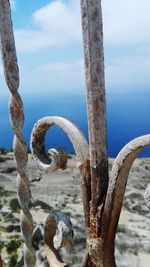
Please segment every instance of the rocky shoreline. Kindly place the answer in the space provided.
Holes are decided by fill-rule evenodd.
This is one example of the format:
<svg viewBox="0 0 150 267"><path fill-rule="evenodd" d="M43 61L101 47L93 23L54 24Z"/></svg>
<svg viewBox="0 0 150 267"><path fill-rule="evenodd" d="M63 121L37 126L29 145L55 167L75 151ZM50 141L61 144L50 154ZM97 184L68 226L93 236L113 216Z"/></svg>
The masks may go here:
<svg viewBox="0 0 150 267"><path fill-rule="evenodd" d="M37 253L37 266L42 267L48 267L48 265L43 247L43 231L44 223L49 213L54 210L59 210L70 214L74 230L74 242L73 247L66 249L62 249L61 253L69 265L75 267L79 266L84 253L85 243L85 237L83 211L81 195L81 181L79 173L76 167L77 161L75 155L70 155L68 161L68 168L63 171L58 171L55 173L47 173L38 168L37 164L32 159L30 154L29 156L28 171L31 184L32 198L30 202L30 209L34 220L35 228L32 241ZM150 212L145 205L143 195L145 189L150 180L150 158L142 158L135 161L130 174L125 196L123 210L120 218L116 240L116 255L118 267L148 267L150 260ZM0 155L0 249L5 267L23 267L23 261L22 254L23 242L20 233L19 216L20 210L16 194L16 180L17 172L13 158L13 153L8 153L4 155ZM110 159L109 163L110 169L114 159Z"/></svg>

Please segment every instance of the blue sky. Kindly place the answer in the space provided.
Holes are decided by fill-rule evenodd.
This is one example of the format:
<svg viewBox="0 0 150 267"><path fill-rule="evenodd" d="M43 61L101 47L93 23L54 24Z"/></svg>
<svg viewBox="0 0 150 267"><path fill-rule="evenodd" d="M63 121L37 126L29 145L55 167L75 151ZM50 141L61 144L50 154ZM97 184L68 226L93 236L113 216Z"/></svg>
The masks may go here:
<svg viewBox="0 0 150 267"><path fill-rule="evenodd" d="M85 88L83 62L83 53L80 14L80 0L29 0L12 0L12 13L16 45L20 71L20 90L22 94L27 95L45 93L74 93L85 94ZM150 25L150 15L149 17L150 4L150 0L112 0L114 1L104 0L102 3L103 10L104 30L105 61L106 89L108 93L124 92L136 90L147 90L150 86L150 35L149 31ZM1 88L6 88L3 77L2 68L0 65L0 78ZM0 94L2 95L8 90L3 89Z"/></svg>

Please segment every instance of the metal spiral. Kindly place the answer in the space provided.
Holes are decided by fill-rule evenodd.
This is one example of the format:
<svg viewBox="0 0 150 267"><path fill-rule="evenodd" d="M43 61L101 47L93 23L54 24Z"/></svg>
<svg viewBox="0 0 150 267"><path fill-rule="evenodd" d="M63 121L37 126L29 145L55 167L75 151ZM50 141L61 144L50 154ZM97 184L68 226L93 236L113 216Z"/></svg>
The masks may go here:
<svg viewBox="0 0 150 267"><path fill-rule="evenodd" d="M62 150L57 151L58 153L58 157L52 158L52 153L53 149L46 151L45 148L45 136L48 129L55 125L62 129L67 135L69 138L74 148L77 157L79 162L81 165L87 161L89 160L89 148L88 143L84 135L78 126L77 126L72 122L67 119L61 117L55 116L48 116L50 117L45 117L37 121L32 131L30 145L31 151L35 158L39 161L40 165L51 170L56 170L63 167L62 160L60 162L59 158L63 158L62 157ZM65 159L63 163L67 161Z"/></svg>
<svg viewBox="0 0 150 267"><path fill-rule="evenodd" d="M44 231L44 235L45 251L47 256L48 262L49 262L51 267L66 267L68 266L63 260L60 254L59 253L59 249L63 247L69 247L72 245L73 237L73 230L69 215L62 212L51 212L47 218L45 224Z"/></svg>
<svg viewBox="0 0 150 267"><path fill-rule="evenodd" d="M79 162L78 166L82 177L82 189L83 203L85 215L85 222L86 230L89 226L90 206L91 195L90 186L89 160L89 146L87 141L84 135L80 129L72 122L67 119L61 117L53 116L45 117L37 121L32 131L30 145L32 154L42 167L50 170L55 171L60 168L63 169L66 164L66 155L60 149L55 151L55 158L52 153L55 149L51 149L46 152L45 143L45 137L47 130L55 125L64 131L67 135L71 142L74 148L77 158ZM50 216L45 225L45 232L44 236L46 255L47 253L47 258L49 262L51 267L61 267L66 266L62 260L59 254L53 243L54 232L56 227L55 226L53 232L52 225L52 221Z"/></svg>
<svg viewBox="0 0 150 267"><path fill-rule="evenodd" d="M129 174L131 167L134 161L140 152L146 147L150 146L150 134L147 134L134 139L124 146L114 161L112 167L110 174L110 178L108 188L108 192L106 197L103 216L102 220L102 224L104 225L105 236L106 252L106 257L107 259L109 254L110 256L110 252L108 248L112 247L113 249L114 243L114 239L116 234L116 230L118 225L119 217L121 212L124 195ZM150 209L150 183L145 192L144 196L146 204ZM107 266L111 266L108 263Z"/></svg>
<svg viewBox="0 0 150 267"><path fill-rule="evenodd" d="M30 145L31 151L34 157L39 163L39 165L51 171L55 171L58 169L63 169L66 167L67 159L66 155L62 149L51 149L46 152L45 145L45 136L48 129L55 125L61 129L66 133L72 144L76 155L78 160L78 165L82 178L82 189L83 203L85 215L85 222L86 228L89 227L89 218L91 194L90 185L90 178L91 180L89 169L89 146L88 142L86 138L79 127L69 120L61 117L55 116L48 116L50 117L45 117L37 121L37 123L35 124L31 134L31 138Z"/></svg>
<svg viewBox="0 0 150 267"><path fill-rule="evenodd" d="M0 0L0 38L2 57L5 75L6 82L11 93L10 102L9 101L10 118L11 124L15 134L13 146L14 154L15 159L18 171L17 181L18 189L18 197L21 209L21 229L24 241L25 241L24 248L24 261L25 267L35 267L35 253L31 243L31 239L33 228L33 224L32 217L28 209L29 201L31 196L27 174L26 175L27 156L26 145L22 134L22 130L24 123L24 117L23 106L21 98L18 92L19 82L19 72L16 53L14 37L13 33L11 17L10 4L8 0Z"/></svg>

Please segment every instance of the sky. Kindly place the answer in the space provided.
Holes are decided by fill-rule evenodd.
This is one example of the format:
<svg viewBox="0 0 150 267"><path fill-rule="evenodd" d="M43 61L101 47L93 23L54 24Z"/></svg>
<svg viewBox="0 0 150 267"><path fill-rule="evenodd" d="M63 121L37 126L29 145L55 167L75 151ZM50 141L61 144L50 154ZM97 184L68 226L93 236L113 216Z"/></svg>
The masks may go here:
<svg viewBox="0 0 150 267"><path fill-rule="evenodd" d="M68 93L85 94L85 88L83 51L80 12L80 0L11 0L12 17L20 72L20 90L23 95L28 95L48 93ZM150 34L149 30L150 26L150 15L149 17L150 4L150 0L112 0L114 1L104 0L102 2L104 37L105 65L105 73L106 89L107 93L123 93L131 91L144 90L148 90L150 86ZM2 66L0 64L0 83L1 88L0 97L8 91L3 76Z"/></svg>

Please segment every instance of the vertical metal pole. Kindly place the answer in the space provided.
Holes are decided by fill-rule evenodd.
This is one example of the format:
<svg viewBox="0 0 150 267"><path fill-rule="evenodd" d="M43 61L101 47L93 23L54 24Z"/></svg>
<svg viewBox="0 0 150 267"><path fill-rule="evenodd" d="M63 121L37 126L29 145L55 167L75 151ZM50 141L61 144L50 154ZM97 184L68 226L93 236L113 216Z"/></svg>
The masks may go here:
<svg viewBox="0 0 150 267"><path fill-rule="evenodd" d="M89 134L90 157L91 177L91 183L92 205L93 212L96 213L97 206L102 202L107 190L108 182L108 161L107 148L106 125L106 107L105 92L104 69L104 62L103 39L102 19L101 4L101 0L81 0L82 23L84 47L85 69L87 97L88 122Z"/></svg>
<svg viewBox="0 0 150 267"><path fill-rule="evenodd" d="M24 261L25 267L35 267L35 253L31 243L31 239L33 227L32 217L28 209L29 201L31 196L28 179L26 171L27 158L27 154L25 142L22 134L22 130L24 123L24 117L23 106L22 101L18 92L19 82L19 72L16 53L13 31L12 26L10 7L10 4L8 0L0 0L0 36L1 50L6 81L11 94L9 106L10 112L10 118L13 130L15 135L13 147L14 151L14 155L18 171L18 197L21 208L21 229L23 237L25 242L24 249Z"/></svg>
<svg viewBox="0 0 150 267"><path fill-rule="evenodd" d="M82 31L83 32L84 55L86 86L87 106L88 118L89 140L90 163L91 185L90 221L90 225L87 231L87 253L81 266L87 266L92 267L99 266L104 266L104 237L101 222L105 198L106 196L109 178L108 173L108 161L107 144L106 121L106 106L105 89L104 66L103 32L101 2L101 0L81 0Z"/></svg>

